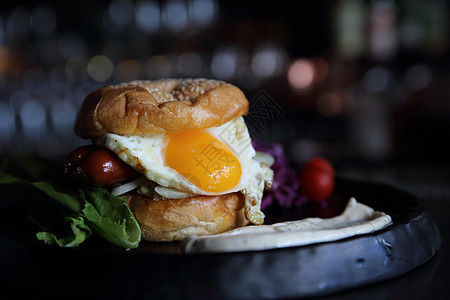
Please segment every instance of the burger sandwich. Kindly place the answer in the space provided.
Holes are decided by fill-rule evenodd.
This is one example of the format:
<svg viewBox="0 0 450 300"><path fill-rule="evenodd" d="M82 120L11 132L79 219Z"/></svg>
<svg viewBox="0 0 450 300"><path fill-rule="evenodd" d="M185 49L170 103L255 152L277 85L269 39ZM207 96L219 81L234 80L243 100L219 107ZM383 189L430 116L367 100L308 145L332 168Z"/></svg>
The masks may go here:
<svg viewBox="0 0 450 300"><path fill-rule="evenodd" d="M75 126L75 133L82 138L92 139L92 145L79 147L69 155L64 166L64 172L93 186L107 187L114 196L126 196L127 202L140 227L142 240L153 241L175 241L193 235L208 235L218 233L249 224L261 224L265 221L260 205L264 190L272 187L273 173L270 168L271 158L255 152L243 117L248 111L249 104L243 92L235 86L221 81L202 79L163 79L155 81L135 81L101 88L88 95L81 106Z"/></svg>

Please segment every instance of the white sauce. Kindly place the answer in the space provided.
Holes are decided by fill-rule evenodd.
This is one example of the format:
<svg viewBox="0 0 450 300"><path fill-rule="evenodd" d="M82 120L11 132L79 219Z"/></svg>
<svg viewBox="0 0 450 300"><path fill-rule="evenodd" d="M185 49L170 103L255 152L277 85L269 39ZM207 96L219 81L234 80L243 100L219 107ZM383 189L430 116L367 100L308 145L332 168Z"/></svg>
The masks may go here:
<svg viewBox="0 0 450 300"><path fill-rule="evenodd" d="M285 222L268 225L250 226L242 227L220 234L209 236L192 236L184 239L182 243L182 248L185 253L211 253L230 252L264 250L288 247L301 246L318 243L335 241L357 235L368 234L382 229L392 224L391 217L383 212L375 211L370 207L357 202L354 198L351 197L344 212L340 215L329 219L311 218L295 221Z"/></svg>

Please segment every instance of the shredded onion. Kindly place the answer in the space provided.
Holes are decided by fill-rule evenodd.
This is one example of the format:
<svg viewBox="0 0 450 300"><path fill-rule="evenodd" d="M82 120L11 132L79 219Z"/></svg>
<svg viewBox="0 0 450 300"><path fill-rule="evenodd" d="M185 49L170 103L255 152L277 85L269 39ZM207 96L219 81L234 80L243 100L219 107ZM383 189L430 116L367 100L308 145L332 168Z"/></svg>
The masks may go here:
<svg viewBox="0 0 450 300"><path fill-rule="evenodd" d="M141 177L132 181L118 186L111 190L111 193L116 196L119 196L124 194L139 187L146 179L145 177Z"/></svg>
<svg viewBox="0 0 450 300"><path fill-rule="evenodd" d="M196 196L193 194L189 193L173 189L161 186L157 186L156 188L155 186L155 192L161 196L168 199L178 199Z"/></svg>
<svg viewBox="0 0 450 300"><path fill-rule="evenodd" d="M263 162L269 167L271 167L275 161L274 157L271 155L267 153L260 151L256 151L256 155L252 158L260 163Z"/></svg>

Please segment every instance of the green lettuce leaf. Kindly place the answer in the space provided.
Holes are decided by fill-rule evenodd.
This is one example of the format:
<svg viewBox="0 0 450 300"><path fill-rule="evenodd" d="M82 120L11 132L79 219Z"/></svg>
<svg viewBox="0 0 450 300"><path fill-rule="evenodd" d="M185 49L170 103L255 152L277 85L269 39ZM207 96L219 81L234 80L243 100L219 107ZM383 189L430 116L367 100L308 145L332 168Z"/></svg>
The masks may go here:
<svg viewBox="0 0 450 300"><path fill-rule="evenodd" d="M98 235L107 240L126 249L138 247L140 241L141 233L140 227L128 206L125 197L116 197L103 188L94 188L91 190L86 190L80 192L82 198L86 201L84 209L82 211L83 216L88 220L88 224L93 228Z"/></svg>
<svg viewBox="0 0 450 300"><path fill-rule="evenodd" d="M74 217L66 217L66 222L70 222L70 225L73 235L65 237L59 238L54 233L48 232L39 232L35 235L39 240L43 241L47 244L52 244L56 243L61 247L77 247L82 243L90 236L92 232L90 228L85 223L83 217L79 216Z"/></svg>

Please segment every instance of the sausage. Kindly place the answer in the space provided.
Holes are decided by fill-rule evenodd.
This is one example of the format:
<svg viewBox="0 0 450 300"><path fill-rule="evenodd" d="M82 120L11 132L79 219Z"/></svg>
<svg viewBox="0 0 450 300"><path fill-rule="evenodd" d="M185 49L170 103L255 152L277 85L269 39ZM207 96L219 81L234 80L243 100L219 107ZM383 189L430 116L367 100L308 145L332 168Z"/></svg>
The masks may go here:
<svg viewBox="0 0 450 300"><path fill-rule="evenodd" d="M63 172L73 177L78 180L81 180L92 186L111 187L132 180L140 175L136 171L121 160L111 151L107 149L93 146L81 146L72 151L67 157L63 167Z"/></svg>

